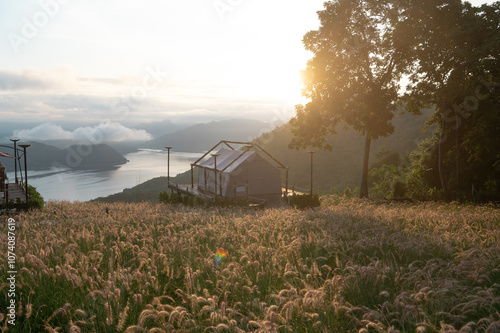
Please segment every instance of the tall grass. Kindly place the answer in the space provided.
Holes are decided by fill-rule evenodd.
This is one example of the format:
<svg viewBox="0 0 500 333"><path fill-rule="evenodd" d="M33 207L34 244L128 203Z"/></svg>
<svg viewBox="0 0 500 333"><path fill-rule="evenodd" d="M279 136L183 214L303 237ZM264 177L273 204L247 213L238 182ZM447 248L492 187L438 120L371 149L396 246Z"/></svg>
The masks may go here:
<svg viewBox="0 0 500 333"><path fill-rule="evenodd" d="M123 204L48 202L44 211L24 213L14 217L17 222L17 309L16 327L6 325L7 296L0 298L0 326L13 332L289 332L493 332L500 330L500 213L495 208L431 204L409 205L398 204L390 205L334 196L322 198L321 207L306 211L291 209L247 210L239 208L218 208L204 209L148 203ZM214 268L215 251L219 246L230 254ZM4 222L0 228L1 253L6 253L7 230ZM6 294L6 273L3 269L0 273L0 294ZM6 255L0 257L0 267L6 267Z"/></svg>

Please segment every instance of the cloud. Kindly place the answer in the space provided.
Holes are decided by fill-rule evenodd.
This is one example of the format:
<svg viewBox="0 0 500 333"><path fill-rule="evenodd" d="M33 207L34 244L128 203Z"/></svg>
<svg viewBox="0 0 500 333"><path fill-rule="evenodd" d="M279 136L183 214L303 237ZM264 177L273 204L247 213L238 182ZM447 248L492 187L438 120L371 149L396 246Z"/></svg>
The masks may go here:
<svg viewBox="0 0 500 333"><path fill-rule="evenodd" d="M152 135L144 130L140 130L129 128L121 124L113 122L104 122L94 127L87 126L78 128L72 131L64 130L61 126L51 123L44 123L31 129L15 130L12 136L23 140L38 140L42 141L57 140L89 141L94 144L98 144L104 142L144 141L153 139Z"/></svg>
<svg viewBox="0 0 500 333"><path fill-rule="evenodd" d="M22 140L72 140L73 138L72 133L64 130L61 126L49 123L45 123L30 129L15 130L12 137L18 138Z"/></svg>
<svg viewBox="0 0 500 333"><path fill-rule="evenodd" d="M46 72L29 69L25 69L21 71L15 71L3 69L0 69L0 91L8 91L31 90L39 91L48 90L71 86L76 82L76 73L71 67L64 66L58 67Z"/></svg>
<svg viewBox="0 0 500 333"><path fill-rule="evenodd" d="M28 119L32 121L58 123L62 120L77 120L86 125L90 123L109 121L122 121L121 117L123 113L115 112L112 108L113 104L120 100L118 97L84 94L52 94L48 93L42 94L16 93L0 93L0 112L3 121L16 121Z"/></svg>
<svg viewBox="0 0 500 333"><path fill-rule="evenodd" d="M78 121L83 126L106 122L117 122L128 125L167 119L176 122L202 122L240 117L268 121L277 117L282 121L286 121L294 114L293 107L280 98L252 98L245 96L235 87L209 81L198 81L190 79L171 81L169 77L156 88L150 89L151 80L143 80L151 75L147 72L144 77L136 76L123 76L116 78L81 77L70 67L61 67L48 71L39 71L26 69L22 71L11 71L0 68L0 112L3 121L13 121L28 120L41 123L50 122L59 124L63 121ZM62 137L66 133L59 133Z"/></svg>
<svg viewBox="0 0 500 333"><path fill-rule="evenodd" d="M98 140L102 137L102 141L107 142L137 141L145 141L150 140L154 137L150 134L144 130L132 129L115 122L104 122L95 127L81 127L77 129L72 134L80 140L88 139L93 140L91 139Z"/></svg>
<svg viewBox="0 0 500 333"><path fill-rule="evenodd" d="M175 86L158 92L158 96L153 94L137 102L133 101L127 90L116 96L83 93L79 94L63 94L47 93L43 94L9 93L0 94L0 113L2 117L1 121L19 122L27 121L43 123L48 122L60 124L66 121L79 121L82 127L104 122L118 122L130 126L141 123L158 121L168 119L174 122L204 122L218 120L238 118L244 118L269 121L276 117L284 122L289 120L294 114L294 106L279 100L257 100L238 97L225 98L220 96L225 93L224 88L217 89L212 87L214 95L202 93L193 95L179 93Z"/></svg>

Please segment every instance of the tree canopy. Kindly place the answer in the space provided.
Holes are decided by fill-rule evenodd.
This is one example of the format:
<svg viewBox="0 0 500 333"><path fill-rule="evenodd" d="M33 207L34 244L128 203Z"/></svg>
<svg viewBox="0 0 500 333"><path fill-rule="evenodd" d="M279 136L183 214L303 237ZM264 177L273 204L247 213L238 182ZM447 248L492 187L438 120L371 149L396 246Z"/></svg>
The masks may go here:
<svg viewBox="0 0 500 333"><path fill-rule="evenodd" d="M315 54L307 64L304 76L304 86L303 95L311 100L307 104L296 106L296 116L291 120L293 137L290 147L303 148L309 146L326 149L332 149L325 141L325 135L336 133L336 127L340 124L351 127L362 135L366 137L365 150L360 196L367 197L367 182L368 164L371 140L391 134L394 128L391 122L396 109L401 77L407 64L408 45L404 37L405 32L401 25L401 10L391 1L369 0L338 0L325 3L325 9L318 13L321 25L318 30L308 31L303 40L306 49Z"/></svg>
<svg viewBox="0 0 500 333"><path fill-rule="evenodd" d="M427 174L428 186L441 188L445 197L466 197L473 193L472 188L481 189L487 192L494 192L500 188L500 115L498 87L500 87L500 2L479 7L457 1L442 1L438 4L432 1L424 6L413 8L413 14L408 21L413 31L415 48L412 57L414 62L414 66L405 98L409 107L415 111L422 107L433 106L436 111L427 124L437 123L438 127L438 134L432 143L427 142L421 153L426 152L432 156L426 159L428 163L422 167L437 173L436 177ZM431 179L439 179L439 184L434 183ZM432 11L433 15L425 15Z"/></svg>
<svg viewBox="0 0 500 333"><path fill-rule="evenodd" d="M305 70L303 95L309 99L308 104L296 106L296 115L291 121L293 137L290 144L292 148L316 147L322 149L331 149L326 140L327 135L335 134L339 125L352 128L366 137L360 197L368 196L367 175L371 140L390 135L393 131L392 121L399 102L412 112L419 115L421 108L435 108L435 113L428 119L428 125L437 124L437 134L434 139L423 143L420 152L414 154L413 165L415 170L423 167L428 174L414 171L422 177L418 183L431 187L440 187L444 195L463 193L474 184L492 193L500 189L500 107L499 97L500 83L500 2L476 7L459 0L353 0L333 0L325 3L324 9L318 13L321 27L307 33L303 40L306 49L314 53Z"/></svg>

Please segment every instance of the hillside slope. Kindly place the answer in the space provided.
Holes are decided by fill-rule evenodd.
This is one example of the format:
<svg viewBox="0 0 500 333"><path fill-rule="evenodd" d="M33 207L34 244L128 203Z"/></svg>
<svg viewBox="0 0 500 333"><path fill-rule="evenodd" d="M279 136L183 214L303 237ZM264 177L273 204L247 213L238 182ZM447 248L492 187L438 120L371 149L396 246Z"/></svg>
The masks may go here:
<svg viewBox="0 0 500 333"><path fill-rule="evenodd" d="M332 187L342 191L347 187L353 188L358 187L361 181L362 165L365 139L352 130L347 130L340 128L337 135L328 136L327 140L333 147L332 151L317 151L313 156L313 187L316 191L329 192ZM310 154L305 150L295 150L287 147L292 138L289 123L259 137L256 141L289 168L289 183L306 189L310 189ZM415 148L420 140L431 135L432 131L422 132L426 120L432 111L424 111L422 115L418 116L407 114L396 116L393 121L396 130L391 136L373 141L371 146L370 163L375 162L377 153L384 151L396 151L404 157Z"/></svg>
<svg viewBox="0 0 500 333"><path fill-rule="evenodd" d="M222 140L245 141L250 141L257 137L265 131L269 131L269 124L257 120L235 119L206 123L208 124L198 124L181 130L174 133L169 133L152 140L144 144L145 148L162 149L166 146L173 146L175 151L182 152L201 152L206 151Z"/></svg>
<svg viewBox="0 0 500 333"><path fill-rule="evenodd" d="M157 177L130 188L126 188L121 192L104 197L100 197L91 201L114 203L112 202L126 202L130 203L150 201L155 203L159 201L158 199L160 192L168 190L167 183L167 177ZM172 183L185 184L190 183L191 175L189 170L185 172L169 179ZM195 170L195 177L197 177L197 173Z"/></svg>

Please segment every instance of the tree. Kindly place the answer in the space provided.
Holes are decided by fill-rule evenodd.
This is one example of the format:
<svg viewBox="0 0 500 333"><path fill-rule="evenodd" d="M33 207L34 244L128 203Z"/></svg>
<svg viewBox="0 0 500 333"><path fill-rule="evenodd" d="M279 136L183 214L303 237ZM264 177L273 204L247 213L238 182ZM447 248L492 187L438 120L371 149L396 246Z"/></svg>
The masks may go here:
<svg viewBox="0 0 500 333"><path fill-rule="evenodd" d="M336 0L325 3L325 9L318 12L321 25L318 30L309 31L302 39L306 49L315 55L308 61L304 75L304 86L303 95L311 100L306 105L296 105L296 115L291 121L293 137L289 147L298 149L310 146L322 149L332 149L326 142L325 137L330 134L336 134L336 127L340 124L351 127L365 137L363 171L359 197L367 197L368 193L367 177L371 141L391 134L394 128L391 122L396 108L400 79L408 63L406 54L410 45L406 36L408 32L402 23L405 11L393 1L383 0Z"/></svg>
<svg viewBox="0 0 500 333"><path fill-rule="evenodd" d="M500 2L475 8L458 0L422 0L422 5L413 7L406 23L412 30L414 47L411 56L415 65L407 89L406 100L410 109L417 110L423 107L433 106L437 112L427 121L429 125L434 123L438 124L438 136L435 142L437 160L432 160L428 168L434 168L438 173L440 186L447 197L454 193L464 193L473 184L477 185L500 182L500 142L497 135L500 124L498 120L499 97L498 92L500 60Z"/></svg>
<svg viewBox="0 0 500 333"><path fill-rule="evenodd" d="M458 32L460 28L460 24L462 5L461 0L422 0L419 6L411 7L411 13L406 25L411 26L414 39L414 46L412 54L415 66L413 71L409 78L411 83L407 86L407 96L408 107L415 112L421 108L428 107L436 107L436 114L430 119L429 124L437 122L440 129L440 135L438 149L438 171L442 189L446 192L447 186L443 172L443 143L445 139L444 129L445 125L445 110L449 108L457 90L462 88L458 86L465 75L459 69L465 57L456 52L458 46Z"/></svg>

